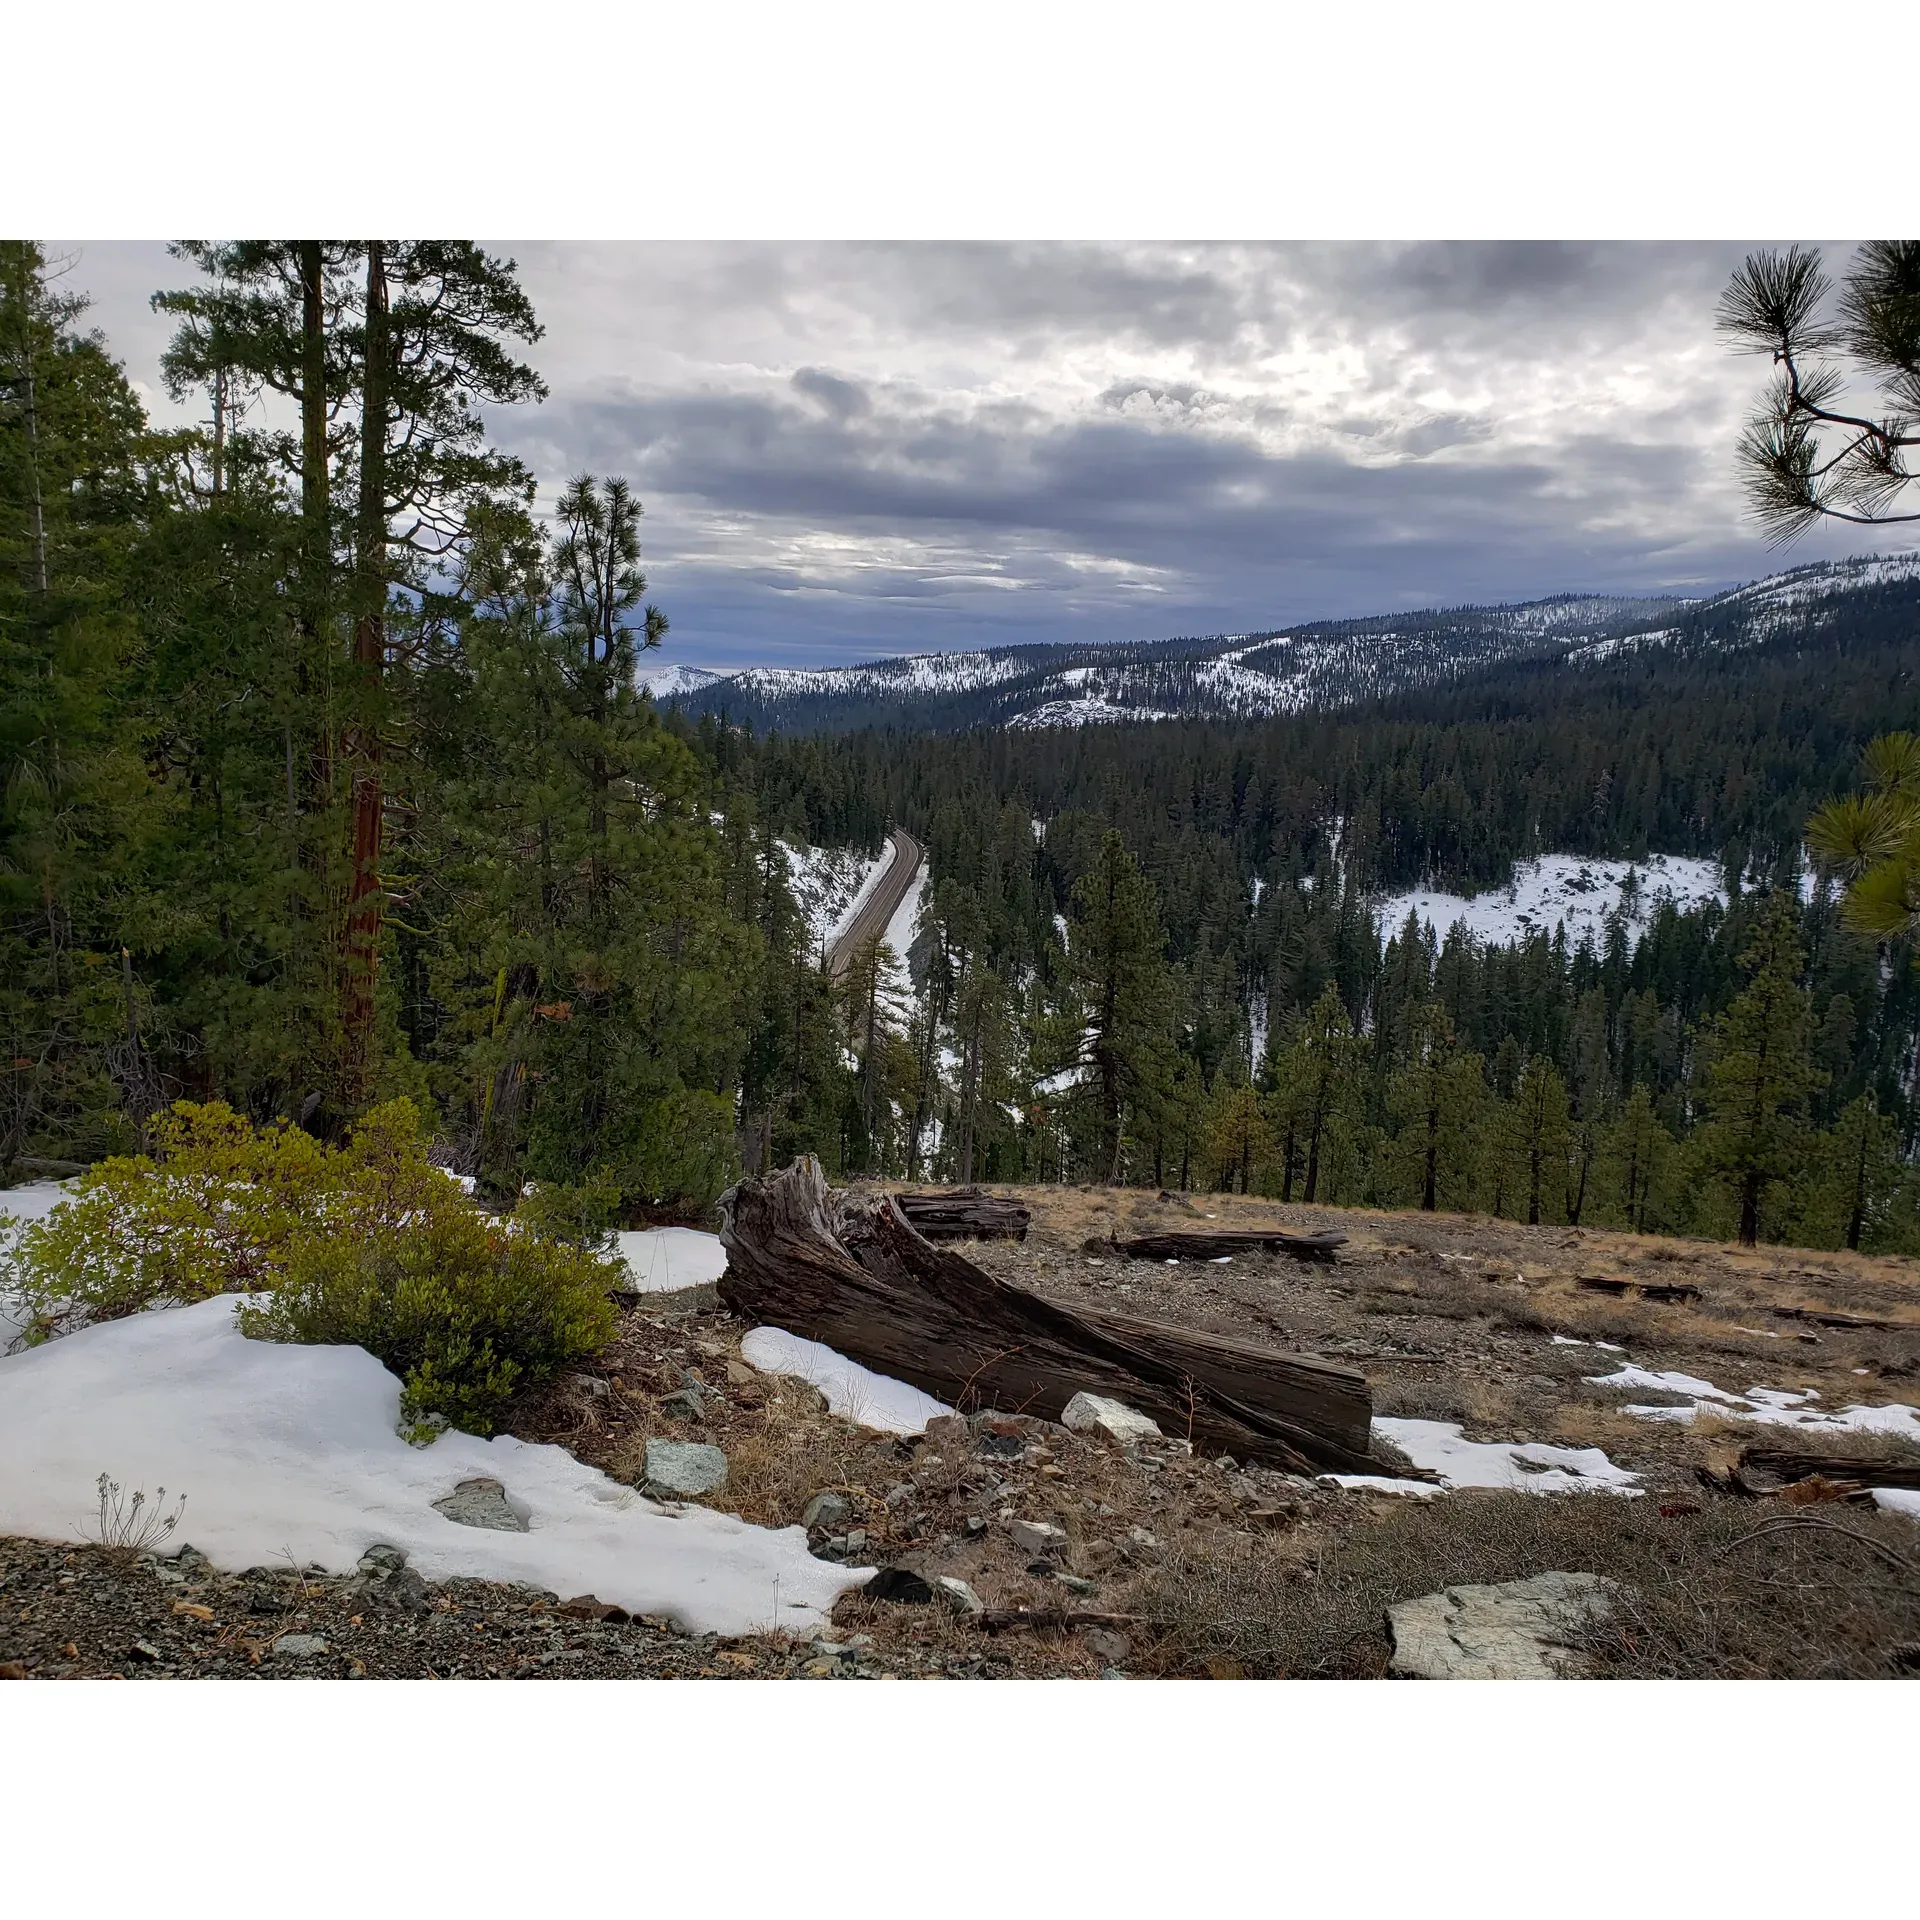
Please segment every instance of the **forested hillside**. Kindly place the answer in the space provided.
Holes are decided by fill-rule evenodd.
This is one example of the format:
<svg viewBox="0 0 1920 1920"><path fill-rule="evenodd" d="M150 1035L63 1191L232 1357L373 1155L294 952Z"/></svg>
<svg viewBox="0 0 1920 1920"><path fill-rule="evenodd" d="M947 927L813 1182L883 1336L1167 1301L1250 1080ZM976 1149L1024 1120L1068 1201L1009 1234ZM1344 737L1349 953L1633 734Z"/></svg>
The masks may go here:
<svg viewBox="0 0 1920 1920"><path fill-rule="evenodd" d="M159 432L79 305L26 244L0 250L0 1171L90 1160L146 1139L172 1099L216 1099L332 1140L381 1099L409 1094L431 1116L437 1154L504 1201L530 1178L600 1217L696 1212L743 1167L815 1152L835 1175L1123 1181L1920 1247L1914 1174L1920 995L1904 942L1881 949L1844 924L1805 868L1809 812L1852 782L1862 745L1920 720L1913 671L1919 581L1901 564L1793 572L1707 603L1550 602L1240 638L1225 665L1302 697L1274 711L1071 729L978 725L932 732L914 724L804 734L654 707L666 617L646 601L639 502L614 478L579 477L542 523L529 474L488 442L482 409L535 404L538 324L510 265L464 242L248 243L182 249L167 374L202 425ZM1377 923L1385 897L1418 884L1473 891L1543 853L1720 863L1724 900L1623 918L1587 947L1540 933L1510 946ZM876 852L904 826L928 848L931 881L908 972L872 949L824 966L790 880L810 846ZM992 716L964 701L1084 667L1086 700L1106 699L1093 657L967 656L911 675L951 699L940 726ZM1182 711L1225 656L1217 643L1171 642L1129 660Z"/></svg>
<svg viewBox="0 0 1920 1920"><path fill-rule="evenodd" d="M755 669L672 691L686 709L766 732L841 732L890 726L924 733L986 726L1049 729L1133 720L1208 719L1234 722L1285 714L1324 713L1401 696L1441 697L1460 686L1546 672L1568 678L1624 654L1653 651L1685 659L1781 641L1820 650L1837 630L1856 632L1920 604L1920 559L1871 557L1796 568L1706 599L1565 595L1512 606L1443 608L1312 624L1289 630L1145 642L1081 642L914 656L817 671Z"/></svg>

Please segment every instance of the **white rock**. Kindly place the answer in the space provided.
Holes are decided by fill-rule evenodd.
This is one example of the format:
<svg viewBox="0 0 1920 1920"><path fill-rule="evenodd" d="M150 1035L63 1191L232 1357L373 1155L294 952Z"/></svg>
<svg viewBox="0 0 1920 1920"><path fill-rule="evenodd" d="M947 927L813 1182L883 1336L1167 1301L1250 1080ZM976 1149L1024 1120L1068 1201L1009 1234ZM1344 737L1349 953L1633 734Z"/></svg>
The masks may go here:
<svg viewBox="0 0 1920 1920"><path fill-rule="evenodd" d="M954 1612L964 1615L984 1613L984 1604L969 1583L955 1576L940 1575L935 1577L931 1584L935 1592Z"/></svg>
<svg viewBox="0 0 1920 1920"><path fill-rule="evenodd" d="M1121 1445L1161 1437L1161 1431L1152 1419L1116 1400L1079 1391L1068 1403L1062 1414L1062 1422L1070 1429L1081 1433L1100 1432Z"/></svg>
<svg viewBox="0 0 1920 1920"><path fill-rule="evenodd" d="M1429 1679L1555 1679L1580 1671L1572 1649L1583 1629L1608 1616L1616 1584L1600 1576L1584 1573L1550 1572L1500 1584L1451 1587L1389 1609L1388 1621L1394 1649L1390 1669L1396 1676Z"/></svg>
<svg viewBox="0 0 1920 1920"><path fill-rule="evenodd" d="M1049 1523L1028 1521L1016 1519L1008 1524L1008 1533L1014 1544L1024 1552L1032 1556L1039 1556L1061 1551L1067 1546L1069 1537L1063 1529Z"/></svg>

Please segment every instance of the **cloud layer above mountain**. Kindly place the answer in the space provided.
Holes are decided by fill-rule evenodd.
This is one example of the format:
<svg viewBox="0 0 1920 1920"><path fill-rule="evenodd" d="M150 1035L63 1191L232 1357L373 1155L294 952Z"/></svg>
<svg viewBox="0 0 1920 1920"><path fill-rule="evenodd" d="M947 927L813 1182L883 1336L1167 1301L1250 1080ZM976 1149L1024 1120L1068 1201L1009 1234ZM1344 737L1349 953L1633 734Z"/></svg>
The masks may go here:
<svg viewBox="0 0 1920 1920"><path fill-rule="evenodd" d="M882 654L1044 639L1153 637L1277 626L1308 618L1577 590L1694 590L1782 565L1745 523L1729 457L1735 430L1764 370L1725 353L1710 328L1713 304L1742 247L1674 244L1145 245L508 243L548 330L535 355L553 390L544 408L497 418L496 430L552 484L578 470L624 473L643 495L652 589L674 623L668 656L716 666L829 664ZM75 279L99 296L95 316L149 388L162 339L143 296L181 276L158 247L88 247ZM1861 535L1806 542L1796 559L1873 546Z"/></svg>

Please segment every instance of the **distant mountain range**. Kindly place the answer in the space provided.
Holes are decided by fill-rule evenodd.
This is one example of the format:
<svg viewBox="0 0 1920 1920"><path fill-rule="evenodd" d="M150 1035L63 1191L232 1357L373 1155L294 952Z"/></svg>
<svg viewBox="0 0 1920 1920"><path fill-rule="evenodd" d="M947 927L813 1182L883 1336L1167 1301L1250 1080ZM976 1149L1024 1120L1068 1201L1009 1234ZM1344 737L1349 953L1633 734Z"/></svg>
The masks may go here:
<svg viewBox="0 0 1920 1920"><path fill-rule="evenodd" d="M1801 637L1814 646L1848 611L1911 610L1920 640L1920 553L1797 567L1718 595L1698 599L1565 595L1514 605L1453 608L1306 625L1288 630L1145 642L1057 643L903 657L826 670L752 669L726 676L688 667L654 667L641 674L658 700L766 730L808 734L886 725L913 731L946 731L975 726L1047 728L1106 722L1259 717L1336 708L1520 669L1575 671L1640 652L1720 652Z"/></svg>

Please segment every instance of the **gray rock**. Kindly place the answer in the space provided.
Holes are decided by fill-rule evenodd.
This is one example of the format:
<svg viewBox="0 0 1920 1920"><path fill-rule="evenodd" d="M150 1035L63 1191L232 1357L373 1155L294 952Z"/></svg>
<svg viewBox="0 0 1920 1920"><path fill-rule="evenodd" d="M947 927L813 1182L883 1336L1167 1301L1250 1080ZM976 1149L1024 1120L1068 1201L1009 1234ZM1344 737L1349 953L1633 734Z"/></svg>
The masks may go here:
<svg viewBox="0 0 1920 1920"><path fill-rule="evenodd" d="M280 1636L273 1642L273 1651L276 1657L295 1658L323 1654L328 1651L328 1643L319 1635L300 1633L287 1633Z"/></svg>
<svg viewBox="0 0 1920 1920"><path fill-rule="evenodd" d="M1012 1542L1022 1552L1036 1557L1063 1551L1069 1543L1068 1535L1060 1527L1044 1522L1033 1522L1017 1519L1008 1523L1007 1530Z"/></svg>
<svg viewBox="0 0 1920 1920"><path fill-rule="evenodd" d="M1063 1587L1078 1597L1092 1597L1099 1592L1097 1583L1088 1579L1070 1574L1062 1573L1056 1576Z"/></svg>
<svg viewBox="0 0 1920 1920"><path fill-rule="evenodd" d="M407 1556L405 1550L383 1543L372 1546L363 1553L358 1564L358 1572L382 1579L396 1572L406 1564Z"/></svg>
<svg viewBox="0 0 1920 1920"><path fill-rule="evenodd" d="M645 1477L649 1488L679 1499L717 1492L727 1484L728 1458L722 1449L705 1443L648 1439L645 1451Z"/></svg>
<svg viewBox="0 0 1920 1920"><path fill-rule="evenodd" d="M803 1511L802 1523L810 1531L817 1529L830 1531L841 1526L852 1517L852 1506L845 1497L835 1492L823 1491L812 1496Z"/></svg>
<svg viewBox="0 0 1920 1920"><path fill-rule="evenodd" d="M851 1554L864 1553L868 1544L868 1534L862 1529L855 1529L846 1534L846 1550Z"/></svg>
<svg viewBox="0 0 1920 1920"><path fill-rule="evenodd" d="M1582 1631L1611 1613L1616 1584L1599 1575L1554 1571L1502 1584L1455 1586L1388 1609L1388 1625L1393 1644L1391 1671L1399 1677L1434 1679L1554 1679L1580 1672L1576 1649Z"/></svg>
<svg viewBox="0 0 1920 1920"><path fill-rule="evenodd" d="M709 1397L698 1385L690 1384L663 1397L660 1403L661 1412L674 1419L703 1420L707 1411Z"/></svg>
<svg viewBox="0 0 1920 1920"><path fill-rule="evenodd" d="M1147 1416L1117 1400L1079 1391L1067 1404L1061 1417L1063 1425L1076 1432L1101 1434L1122 1445L1163 1437L1157 1423Z"/></svg>
<svg viewBox="0 0 1920 1920"><path fill-rule="evenodd" d="M379 1609L410 1613L425 1612L431 1604L426 1582L415 1569L403 1566L376 1580L370 1580L365 1592L366 1601Z"/></svg>
<svg viewBox="0 0 1920 1920"><path fill-rule="evenodd" d="M564 1384L575 1390L596 1398L610 1397L611 1390L610 1383L603 1377L576 1373L566 1376Z"/></svg>
<svg viewBox="0 0 1920 1920"><path fill-rule="evenodd" d="M949 1606L955 1613L963 1615L976 1615L984 1612L984 1604L969 1583L955 1576L940 1575L931 1582L936 1597Z"/></svg>
<svg viewBox="0 0 1920 1920"><path fill-rule="evenodd" d="M1131 1647L1127 1637L1117 1632L1102 1628L1094 1628L1087 1631L1084 1637L1088 1650L1107 1667L1116 1667L1125 1662L1130 1655Z"/></svg>
<svg viewBox="0 0 1920 1920"><path fill-rule="evenodd" d="M492 1530L527 1531L527 1524L509 1505L503 1485L492 1478L473 1478L459 1482L452 1493L432 1503L436 1511L458 1524Z"/></svg>

